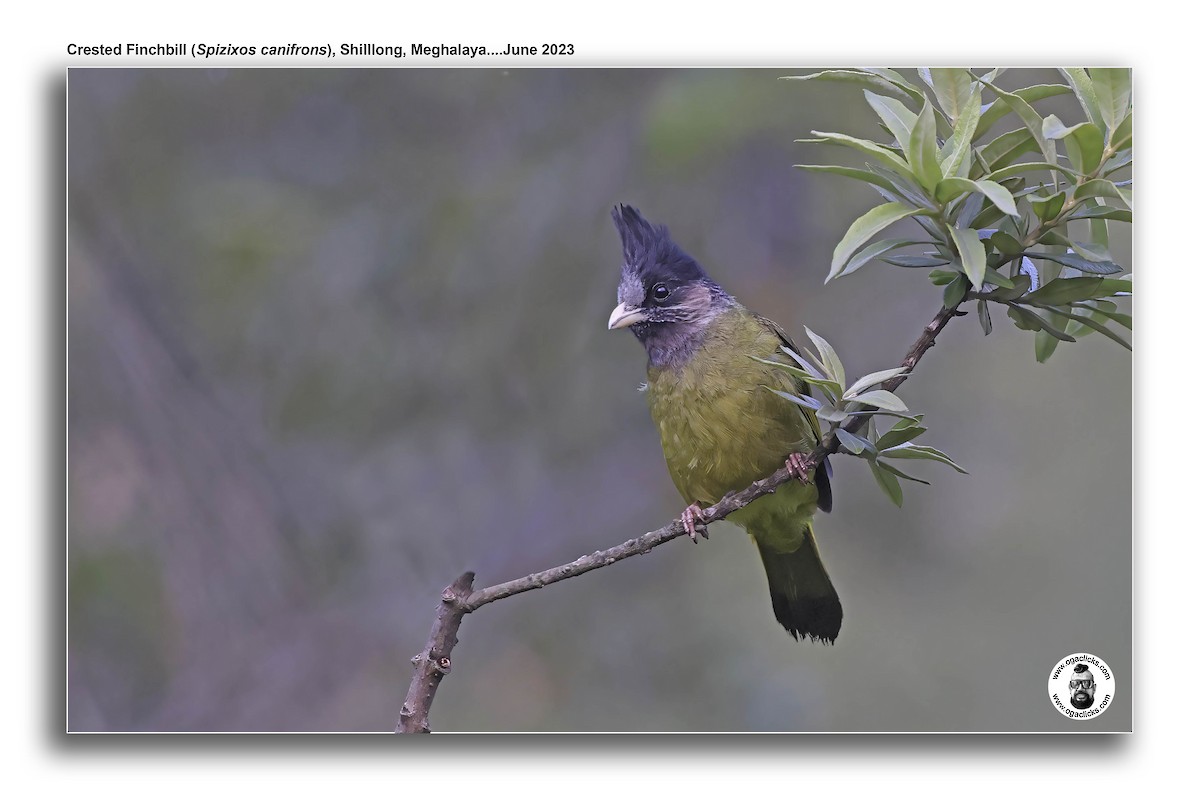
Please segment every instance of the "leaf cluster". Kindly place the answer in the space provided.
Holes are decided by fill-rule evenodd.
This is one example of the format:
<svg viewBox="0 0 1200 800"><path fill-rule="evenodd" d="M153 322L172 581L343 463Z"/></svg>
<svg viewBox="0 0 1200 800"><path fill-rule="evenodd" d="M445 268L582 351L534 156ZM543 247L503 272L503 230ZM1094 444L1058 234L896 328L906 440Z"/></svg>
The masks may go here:
<svg viewBox="0 0 1200 800"><path fill-rule="evenodd" d="M907 374L904 367L888 369L868 374L848 384L841 360L831 345L823 338L806 328L806 333L816 348L815 352L807 348L801 353L785 347L784 352L791 363L754 358L781 369L802 382L800 394L793 394L775 389L770 390L785 399L814 412L846 453L867 460L879 486L898 507L904 498L899 479L928 484L925 480L907 474L894 465L894 460L919 459L938 461L965 473L948 455L933 447L915 444L913 440L928 430L922 423L922 415L913 415L898 396L880 385ZM880 416L896 417L897 421L887 430L879 433L875 419ZM860 418L866 418L866 435L855 432L863 426Z"/></svg>
<svg viewBox="0 0 1200 800"><path fill-rule="evenodd" d="M813 130L814 138L797 142L831 144L863 153L870 159L861 166L801 164L797 168L838 175L869 184L885 201L854 220L834 251L827 280L851 274L872 261L927 271L932 284L943 287L943 302L948 309L974 298L985 334L993 327L988 303L1001 303L1018 329L1034 331L1037 360L1045 361L1059 343L1096 331L1129 348L1129 343L1112 326L1131 329L1131 316L1119 312L1110 298L1131 293L1131 281L1114 278L1126 271L1109 254L1109 222L1132 223L1132 180L1121 176L1131 174L1133 119L1129 69L1064 68L1062 84L1035 85L1008 91L996 85L1001 68L979 75L963 67L918 69L919 84L890 69L836 69L790 78L796 80L830 80L858 85L880 121L884 142ZM1040 100L1069 94L1078 102L1081 121L1068 125L1052 113L1043 117L1034 107ZM911 217L924 235L876 239L888 227Z"/></svg>

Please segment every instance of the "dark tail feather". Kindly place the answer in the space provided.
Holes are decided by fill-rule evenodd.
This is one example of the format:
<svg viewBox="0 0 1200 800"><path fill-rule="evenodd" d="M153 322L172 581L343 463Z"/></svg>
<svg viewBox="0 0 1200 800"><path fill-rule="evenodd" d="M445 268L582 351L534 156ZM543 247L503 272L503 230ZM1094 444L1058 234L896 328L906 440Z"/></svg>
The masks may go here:
<svg viewBox="0 0 1200 800"><path fill-rule="evenodd" d="M804 542L797 550L790 552L776 552L760 544L759 550L766 572L772 605L777 621L795 638L801 639L805 637L832 644L840 631L843 615L841 603L819 556L811 526L806 526Z"/></svg>

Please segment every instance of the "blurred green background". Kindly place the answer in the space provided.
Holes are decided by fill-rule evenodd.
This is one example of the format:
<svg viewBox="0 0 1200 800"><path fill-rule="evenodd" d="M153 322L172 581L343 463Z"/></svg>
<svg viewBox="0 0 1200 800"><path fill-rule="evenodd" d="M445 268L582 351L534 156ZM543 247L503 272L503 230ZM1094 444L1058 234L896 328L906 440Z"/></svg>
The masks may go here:
<svg viewBox="0 0 1200 800"><path fill-rule="evenodd" d="M856 376L897 364L941 301L921 272L875 264L825 287L830 254L848 224L880 200L866 185L791 169L796 162L860 163L851 151L792 143L816 128L882 138L857 88L776 80L805 70L308 70L70 69L68 87L68 700L70 730L391 730L443 585L472 568L481 587L551 566L661 526L681 511L641 394L645 355L631 334L606 331L621 260L609 207L629 202L660 223L731 292L799 337L806 324L830 340ZM740 530L720 522L702 547L680 539L646 556L484 608L468 617L430 720L435 730L1128 730L1131 725L1131 355L1097 335L1061 347L1047 365L1034 362L1032 337L1001 318L986 340L973 316L954 321L900 393L932 428L925 437L971 471L916 465L932 487L907 484L904 508L892 507L858 459L835 459L834 513L818 518L818 539L847 614L836 647L793 642L773 620L759 558ZM1110 710L1088 723L1064 719L1047 700L1046 680L1057 659L1082 650L1101 656L1114 669L1118 688ZM1009 70L1001 84L1061 83L1052 70ZM1128 226L1114 226L1113 256L1130 265ZM1038 108L1078 122L1070 101L1055 97Z"/></svg>

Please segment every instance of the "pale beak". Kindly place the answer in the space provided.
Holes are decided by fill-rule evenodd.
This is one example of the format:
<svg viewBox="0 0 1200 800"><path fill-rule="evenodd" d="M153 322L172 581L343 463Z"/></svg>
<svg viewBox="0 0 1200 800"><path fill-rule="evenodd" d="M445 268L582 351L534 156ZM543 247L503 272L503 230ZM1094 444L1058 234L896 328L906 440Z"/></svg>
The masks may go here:
<svg viewBox="0 0 1200 800"><path fill-rule="evenodd" d="M608 329L612 330L627 327L646 320L647 318L644 312L640 309L634 308L630 308L623 303L619 303L613 311L608 322Z"/></svg>

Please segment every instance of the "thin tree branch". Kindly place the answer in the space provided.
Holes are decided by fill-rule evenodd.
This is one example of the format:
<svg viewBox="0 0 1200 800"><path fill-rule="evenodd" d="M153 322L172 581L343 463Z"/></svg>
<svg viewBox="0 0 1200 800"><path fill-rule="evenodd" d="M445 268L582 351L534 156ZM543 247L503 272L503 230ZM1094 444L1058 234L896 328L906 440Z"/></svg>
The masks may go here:
<svg viewBox="0 0 1200 800"><path fill-rule="evenodd" d="M580 557L574 561L503 583L472 591L473 573L465 573L443 591L429 639L424 650L412 659L416 669L395 732L400 733L429 733L428 717L438 686L451 667L450 654L457 641L456 635L464 616L489 603L580 575L630 557L647 553L654 548L686 533L682 520L676 519L672 523L613 547ZM785 466L770 475L754 482L744 489L727 494L719 502L699 512L698 521L705 524L720 520L793 479L794 475ZM951 318L960 314L956 308L941 308L910 349L902 363L906 372L881 384L885 390L894 391L910 374ZM827 457L839 450L839 442L832 430L804 459L806 476ZM846 426L846 430L854 432L866 424L868 417L862 415Z"/></svg>
<svg viewBox="0 0 1200 800"><path fill-rule="evenodd" d="M429 640L424 651L412 659L415 670L401 714L395 729L396 733L429 733L428 716L436 692L441 680L451 670L450 653L457 642L457 632L467 608L464 602L471 591L474 573L466 572L443 591Z"/></svg>

